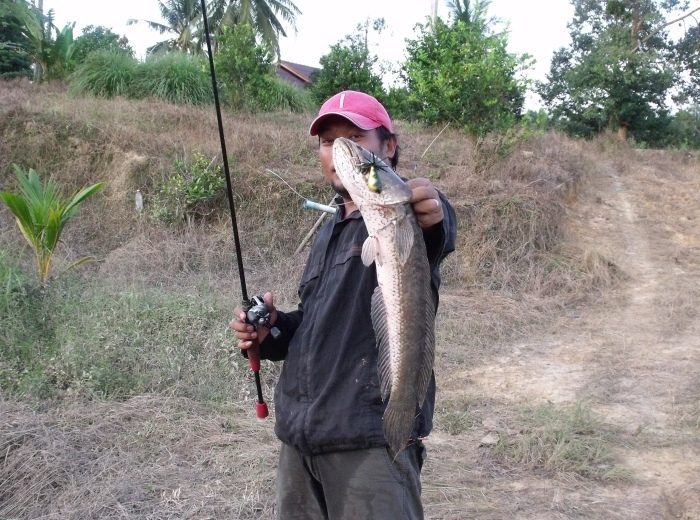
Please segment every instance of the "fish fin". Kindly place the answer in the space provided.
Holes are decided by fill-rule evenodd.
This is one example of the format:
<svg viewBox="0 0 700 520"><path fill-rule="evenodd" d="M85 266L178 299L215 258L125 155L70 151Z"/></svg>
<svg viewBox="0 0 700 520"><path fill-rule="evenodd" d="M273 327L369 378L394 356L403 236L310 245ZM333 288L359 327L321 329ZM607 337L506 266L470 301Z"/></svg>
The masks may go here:
<svg viewBox="0 0 700 520"><path fill-rule="evenodd" d="M381 290L378 286L373 293L371 305L371 317L376 339L378 351L378 374L382 398L385 402L390 393L392 380L392 374L388 331L387 314Z"/></svg>
<svg viewBox="0 0 700 520"><path fill-rule="evenodd" d="M377 245L378 239L374 236L368 236L363 245L362 250L361 257L362 261L365 266L370 266L375 260L377 253Z"/></svg>
<svg viewBox="0 0 700 520"><path fill-rule="evenodd" d="M390 448L395 457L406 447L414 427L416 414L414 409L396 409L390 401L383 415L383 429L384 435L390 446Z"/></svg>
<svg viewBox="0 0 700 520"><path fill-rule="evenodd" d="M414 229L410 218L404 216L400 218L396 224L396 241L398 249L398 255L399 261L403 266L409 258L414 242Z"/></svg>

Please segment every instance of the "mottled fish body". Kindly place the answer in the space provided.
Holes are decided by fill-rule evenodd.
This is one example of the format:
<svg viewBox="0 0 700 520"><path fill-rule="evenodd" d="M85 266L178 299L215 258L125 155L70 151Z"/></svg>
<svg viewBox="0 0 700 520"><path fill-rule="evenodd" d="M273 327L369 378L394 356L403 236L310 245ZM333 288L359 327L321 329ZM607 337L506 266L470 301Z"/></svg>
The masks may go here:
<svg viewBox="0 0 700 520"><path fill-rule="evenodd" d="M416 416L423 404L431 378L434 361L435 345L434 331L435 309L430 282L430 272L423 235L410 204L411 190L401 178L385 163L350 140L338 137L333 144L333 159L337 175L362 214L369 235L362 248L362 260L365 265L376 264L378 285L372 297L371 315L378 348L378 372L382 399L388 402L383 418L384 434L395 456L405 447L413 429Z"/></svg>

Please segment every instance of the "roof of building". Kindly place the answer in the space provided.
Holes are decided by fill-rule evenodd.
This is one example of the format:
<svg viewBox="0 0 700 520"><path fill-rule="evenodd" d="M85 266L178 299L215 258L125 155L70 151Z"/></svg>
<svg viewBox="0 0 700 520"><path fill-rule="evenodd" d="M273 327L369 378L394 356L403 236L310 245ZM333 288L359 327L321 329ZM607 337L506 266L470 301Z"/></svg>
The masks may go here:
<svg viewBox="0 0 700 520"><path fill-rule="evenodd" d="M318 68L286 61L280 60L277 65L277 72L279 77L283 80L298 87L303 88L311 82L311 76L313 72L321 70Z"/></svg>

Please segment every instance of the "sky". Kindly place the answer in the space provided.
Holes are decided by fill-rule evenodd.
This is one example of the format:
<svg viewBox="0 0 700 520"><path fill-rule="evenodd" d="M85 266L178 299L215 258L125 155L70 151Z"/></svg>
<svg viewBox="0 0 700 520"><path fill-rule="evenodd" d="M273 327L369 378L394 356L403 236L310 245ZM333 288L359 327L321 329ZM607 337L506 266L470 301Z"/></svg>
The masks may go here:
<svg viewBox="0 0 700 520"><path fill-rule="evenodd" d="M370 37L370 50L382 60L396 63L404 61L405 38L415 38L414 26L418 23L424 23L430 15L432 0L356 0L349 2L323 0L292 0L302 13L297 16L297 32L287 31L287 37L280 39L281 59L310 66L318 66L320 57L329 52L331 46L355 31L356 26L368 19L385 18L386 29L374 38ZM528 53L537 61L527 77L534 80L544 80L554 51L570 43L567 25L573 15L573 8L568 0L539 0L535 3L521 0L492 0L487 13L501 20L509 29L509 52L521 54ZM44 0L44 12L54 8L56 26L62 28L66 23L76 22L74 36L79 36L86 25L106 26L115 33L127 36L138 58L143 58L147 47L165 38L142 23L129 26L125 24L129 18L162 22L157 0ZM438 0L438 15L446 20L449 13L446 0ZM536 96L530 95L526 101L526 108L538 109L540 101Z"/></svg>

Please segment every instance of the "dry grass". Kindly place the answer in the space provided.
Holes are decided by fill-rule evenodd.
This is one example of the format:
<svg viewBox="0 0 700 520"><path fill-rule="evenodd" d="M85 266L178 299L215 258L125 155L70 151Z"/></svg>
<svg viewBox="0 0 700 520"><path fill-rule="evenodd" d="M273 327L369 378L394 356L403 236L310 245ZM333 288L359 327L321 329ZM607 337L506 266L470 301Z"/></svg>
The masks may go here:
<svg viewBox="0 0 700 520"><path fill-rule="evenodd" d="M82 520L91 518L269 518L274 504L273 480L277 445L268 423L248 418L252 415L235 404L213 407L183 398L160 396L139 396L123 402L91 402L89 408L79 402L36 414L26 405L0 402L2 466L0 470L0 518L54 518Z"/></svg>
<svg viewBox="0 0 700 520"><path fill-rule="evenodd" d="M48 402L15 394L0 403L0 440L4 461L0 469L0 518L270 518L273 514L273 487L276 447L270 421L257 422L249 408L252 381L243 361L226 355L228 310L238 303L239 290L230 220L225 202L193 225L166 225L149 218L149 205L175 157L199 152L211 158L220 154L214 110L175 106L160 102L70 98L62 87L40 87L0 82L0 190L13 188L12 161L54 176L67 190L104 180L108 187L86 205L68 228L55 262L58 269L81 256L94 255L100 261L86 266L63 286L67 300L53 309L61 323L51 322L51 339L64 357L46 367L78 367L65 362L78 347L96 358L104 344L118 345L118 359L132 374L167 374L138 397L118 392L107 402L92 388L70 393L61 387ZM396 122L402 146L400 173L408 177L427 176L453 201L458 217L458 248L443 267L436 368L439 378L499 359L510 343L551 331L591 302L622 300L618 292L629 268L594 241L576 240L577 207L591 177L605 175L597 159L603 158L625 178L645 185L648 225L668 250L669 264L697 270L700 247L691 228L699 217L697 158L634 151L606 137L589 144L553 133L507 142L496 139L474 143L452 128L427 128ZM430 439L431 461L426 467L426 513L429 518L464 518L465 507L477 518L624 518L646 507L644 492L630 497L630 504L596 501L607 491L605 478L619 479L610 459L585 459L591 470L580 471L552 455L557 433L566 430L574 440L593 441L599 422L583 421L587 428L554 428L557 417L534 411L520 413L486 395L464 394L462 387L441 389L447 397L436 413L436 439ZM280 308L293 308L306 253L292 254L319 215L300 208L302 200L265 169L275 171L304 196L325 202L332 196L322 180L316 158L316 140L305 135L311 114L274 113L254 116L224 115L249 293L275 290ZM697 291L660 296L655 304L667 314L669 335L691 334L697 321ZM503 446L510 451L500 461L480 445L481 422L492 413L513 420L507 426L532 442ZM0 209L0 240L10 260L32 278L31 260L7 211ZM692 435L698 432L698 409L687 393L678 407L678 422ZM270 398L279 367L264 366L264 394ZM133 211L133 194L138 187L145 194L146 212ZM687 216L670 227L655 215L665 211ZM678 180L696 189L674 194L669 187ZM64 386L87 381L77 370ZM176 365L179 376L168 382L167 369ZM677 503L691 487L668 495ZM567 409L555 408L552 415L567 416ZM615 436L604 436L605 443L617 443ZM621 372L610 367L611 380Z"/></svg>

